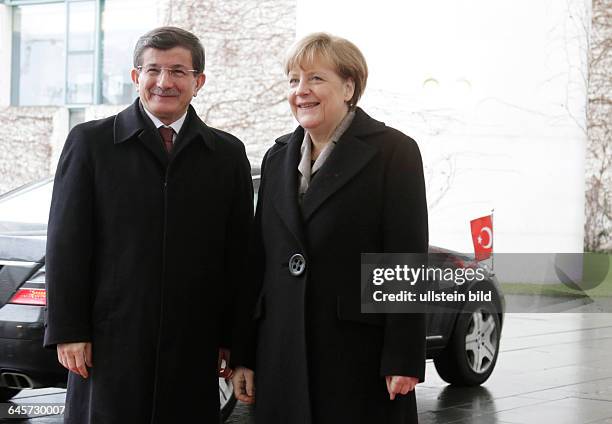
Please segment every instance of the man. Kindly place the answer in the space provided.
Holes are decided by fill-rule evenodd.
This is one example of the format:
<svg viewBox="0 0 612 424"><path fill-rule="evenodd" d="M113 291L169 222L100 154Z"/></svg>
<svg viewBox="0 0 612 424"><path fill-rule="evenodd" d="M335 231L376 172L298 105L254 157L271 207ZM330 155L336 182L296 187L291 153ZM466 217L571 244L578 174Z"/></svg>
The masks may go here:
<svg viewBox="0 0 612 424"><path fill-rule="evenodd" d="M218 422L219 399L217 373L218 347L227 346L224 319L232 316L227 299L232 298L232 289L241 278L252 212L252 185L243 143L231 135L203 124L190 104L204 84L204 51L197 37L179 28L161 27L142 36L135 47L132 77L140 98L116 116L79 125L68 136L56 172L49 223L46 261L48 306L44 346L57 348L59 362L70 370L65 417L66 423L168 423L198 421L212 423Z"/></svg>

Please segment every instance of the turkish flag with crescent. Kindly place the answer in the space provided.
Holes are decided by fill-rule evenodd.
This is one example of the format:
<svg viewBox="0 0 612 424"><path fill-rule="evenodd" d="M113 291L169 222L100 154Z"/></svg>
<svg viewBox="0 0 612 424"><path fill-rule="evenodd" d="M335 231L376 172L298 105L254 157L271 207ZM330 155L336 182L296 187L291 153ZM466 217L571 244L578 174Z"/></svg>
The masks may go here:
<svg viewBox="0 0 612 424"><path fill-rule="evenodd" d="M492 215L481 217L470 221L471 229L476 261L481 261L491 257L493 250L493 234Z"/></svg>

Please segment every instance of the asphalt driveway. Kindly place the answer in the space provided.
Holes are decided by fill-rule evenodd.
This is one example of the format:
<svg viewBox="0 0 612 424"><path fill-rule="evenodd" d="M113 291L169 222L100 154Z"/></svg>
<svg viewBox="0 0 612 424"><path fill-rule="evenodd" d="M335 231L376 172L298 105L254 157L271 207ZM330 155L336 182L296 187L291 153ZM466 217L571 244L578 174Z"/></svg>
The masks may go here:
<svg viewBox="0 0 612 424"><path fill-rule="evenodd" d="M546 423L567 424L587 423L594 424L612 423L612 314L589 313L535 314L508 314L502 336L501 350L496 369L489 380L480 388L451 388L439 378L431 361L427 363L426 382L417 386L417 398L421 424L463 423L514 424ZM65 397L65 391L56 389L22 391L14 401L15 404L37 403L62 403ZM239 404L227 423L246 424L252 422L250 407ZM23 421L35 424L62 422L62 416L46 416ZM193 423L198 422L198 417L194 415Z"/></svg>

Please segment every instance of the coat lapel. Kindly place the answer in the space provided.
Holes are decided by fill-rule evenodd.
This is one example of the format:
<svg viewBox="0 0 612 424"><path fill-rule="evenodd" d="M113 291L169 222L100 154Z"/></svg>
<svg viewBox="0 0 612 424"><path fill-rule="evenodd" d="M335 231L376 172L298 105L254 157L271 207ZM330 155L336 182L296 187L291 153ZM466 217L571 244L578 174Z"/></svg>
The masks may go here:
<svg viewBox="0 0 612 424"><path fill-rule="evenodd" d="M175 157L193 141L199 137L211 150L215 150L214 142L215 138L210 129L198 116L194 108L190 104L186 119L176 139L174 147L172 151L171 157Z"/></svg>
<svg viewBox="0 0 612 424"><path fill-rule="evenodd" d="M364 141L359 137L375 133L384 128L384 124L371 118L360 109L358 109L352 124L338 142L336 146L324 164L313 179L303 198L302 213L305 222L307 222L313 214L326 200L340 189L358 173L377 153L377 149Z"/></svg>
<svg viewBox="0 0 612 424"><path fill-rule="evenodd" d="M138 98L133 104L121 112L115 117L114 128L114 143L119 144L136 137L163 167L167 167L171 159L175 157L193 140L200 137L205 144L212 150L214 150L214 136L211 131L199 118L193 107L190 104L187 117L180 132L177 136L172 154L169 156L164 147L159 133L142 108Z"/></svg>
<svg viewBox="0 0 612 424"><path fill-rule="evenodd" d="M153 124L145 115L142 111L139 99L136 99L133 104L116 115L114 123L114 143L119 144L127 141L133 138L137 138L152 154L163 167L167 166L169 159L162 142L161 138Z"/></svg>
<svg viewBox="0 0 612 424"><path fill-rule="evenodd" d="M161 139L156 129L152 129L147 127L138 135L138 138L163 166L166 167L169 161L169 157L163 146L160 141Z"/></svg>
<svg viewBox="0 0 612 424"><path fill-rule="evenodd" d="M297 169L300 158L300 148L304 133L302 129L298 128L289 138L286 142L286 146L278 151L268 159L266 174L277 176L282 176L282 178L276 178L269 182L275 186L271 190L272 193L276 193L274 198L273 203L279 215L289 230L298 242L303 251L306 251L306 247L304 235L303 223L298 203L298 190Z"/></svg>

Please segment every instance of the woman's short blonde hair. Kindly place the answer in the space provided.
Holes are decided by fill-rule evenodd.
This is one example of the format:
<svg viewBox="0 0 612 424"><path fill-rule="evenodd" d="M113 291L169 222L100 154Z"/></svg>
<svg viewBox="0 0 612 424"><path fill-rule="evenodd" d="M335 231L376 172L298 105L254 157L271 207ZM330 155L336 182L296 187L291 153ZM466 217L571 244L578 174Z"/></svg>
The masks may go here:
<svg viewBox="0 0 612 424"><path fill-rule="evenodd" d="M363 55L359 49L351 42L343 38L326 33L321 32L311 34L296 42L289 50L286 55L283 63L285 74L288 75L291 70L296 67L303 67L313 63L317 59L321 59L330 63L335 69L339 76L345 79L352 79L355 85L354 93L349 102L351 110L355 107L365 89L368 75L368 71L367 64Z"/></svg>

